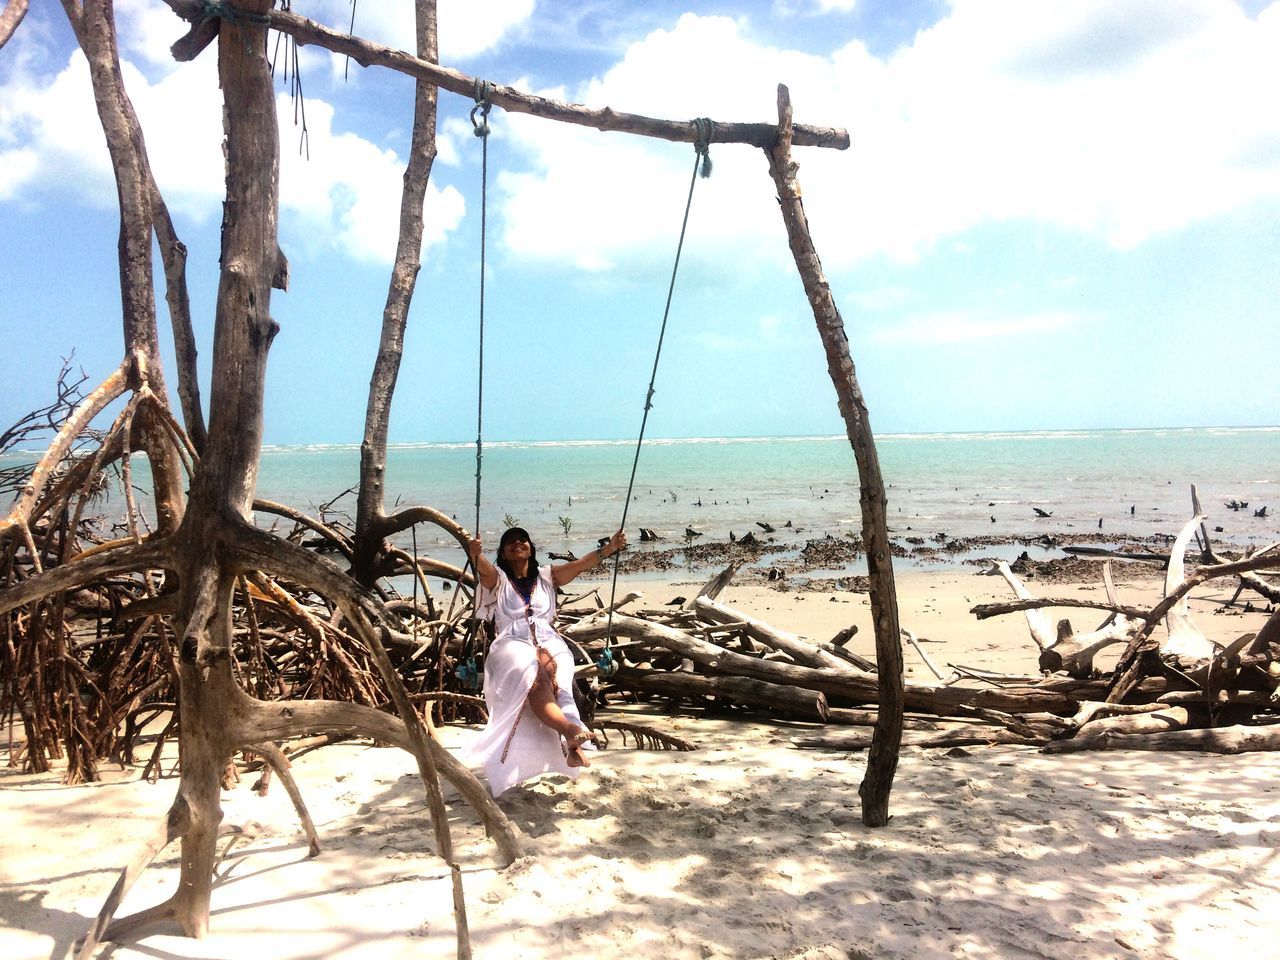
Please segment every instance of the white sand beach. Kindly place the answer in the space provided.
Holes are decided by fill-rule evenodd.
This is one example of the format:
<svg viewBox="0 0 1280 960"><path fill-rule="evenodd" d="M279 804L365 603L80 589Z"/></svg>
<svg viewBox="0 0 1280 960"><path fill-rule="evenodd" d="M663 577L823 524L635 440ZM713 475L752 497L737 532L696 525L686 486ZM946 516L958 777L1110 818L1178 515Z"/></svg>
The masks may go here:
<svg viewBox="0 0 1280 960"><path fill-rule="evenodd" d="M640 751L614 737L579 782L549 777L510 791L500 803L527 836L533 855L501 870L473 812L455 800L450 821L463 869L472 946L477 958L912 958L1199 958L1268 955L1280 900L1280 756L1110 752L1052 756L1010 745L903 751L886 828L864 828L857 795L866 753L798 749L789 738L821 729L801 722L740 722L658 710L656 705L614 711L698 743L696 753ZM208 938L196 942L171 931L98 951L110 958L444 958L456 955L448 871L437 857L414 761L398 750L348 742L307 753L293 767L321 836L322 853L311 860L295 814L278 782L262 798L252 791L252 773L223 795L225 822L247 830L221 863ZM0 768L0 957L63 957L87 928L124 864L168 809L176 781L142 782L138 770L105 768L103 783L64 788L55 774L32 776ZM1003 583L963 571L908 573L899 577L903 622L923 639L934 661L1032 672L1036 662L1020 616L976 624L966 611L972 603L1007 596ZM822 639L851 622L864 622L856 649L872 649L865 595L780 592L739 585L722 599L778 626ZM167 897L176 881L176 848L168 848L128 895L120 917ZM1192 603L1192 614L1211 637L1258 629L1260 615L1212 614L1211 591ZM646 597L659 604L688 586L645 583ZM906 651L912 680L927 675L917 655ZM461 744L467 729L445 728L446 743ZM1093 588L1055 585L1045 593Z"/></svg>

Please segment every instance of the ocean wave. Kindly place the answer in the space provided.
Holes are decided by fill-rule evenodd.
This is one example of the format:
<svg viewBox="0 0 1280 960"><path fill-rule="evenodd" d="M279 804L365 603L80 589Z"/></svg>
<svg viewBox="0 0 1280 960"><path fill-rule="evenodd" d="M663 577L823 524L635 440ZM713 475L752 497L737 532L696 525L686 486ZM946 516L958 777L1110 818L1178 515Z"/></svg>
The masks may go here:
<svg viewBox="0 0 1280 960"><path fill-rule="evenodd" d="M1040 430L1036 431L1004 431L890 434L875 436L876 441L921 442L952 442L1061 439L1095 439L1104 435L1105 431L1073 430Z"/></svg>
<svg viewBox="0 0 1280 960"><path fill-rule="evenodd" d="M1280 425L1249 426L1065 429L910 432L893 432L874 435L875 442L891 444L912 443L1102 439L1109 435L1128 437L1140 436L1165 437L1171 434L1222 437L1243 434L1268 434L1280 432ZM848 443L847 437L841 434L819 435L715 436L646 438L645 445L659 447L711 445L741 445L827 443ZM592 439L516 440L484 440L484 447L494 449L559 449L624 447L636 444L635 438L598 438ZM358 443L310 443L306 444L265 444L263 453L340 452L359 450ZM389 444L388 451L434 450L451 451L474 449L474 441L406 441Z"/></svg>

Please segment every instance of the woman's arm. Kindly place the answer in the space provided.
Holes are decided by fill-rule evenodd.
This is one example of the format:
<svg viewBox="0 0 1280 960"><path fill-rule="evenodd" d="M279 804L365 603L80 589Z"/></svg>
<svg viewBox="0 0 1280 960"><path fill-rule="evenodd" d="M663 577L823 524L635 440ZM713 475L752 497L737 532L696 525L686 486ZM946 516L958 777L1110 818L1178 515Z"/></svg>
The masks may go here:
<svg viewBox="0 0 1280 960"><path fill-rule="evenodd" d="M492 590L496 588L498 581L498 574L497 569L483 554L483 542L476 537L469 541L468 547L470 558L482 585L487 589Z"/></svg>
<svg viewBox="0 0 1280 960"><path fill-rule="evenodd" d="M619 529L611 538L606 546L593 551L582 558L557 565L552 567L552 582L557 587L567 584L584 571L602 562L626 547L627 543L625 533Z"/></svg>

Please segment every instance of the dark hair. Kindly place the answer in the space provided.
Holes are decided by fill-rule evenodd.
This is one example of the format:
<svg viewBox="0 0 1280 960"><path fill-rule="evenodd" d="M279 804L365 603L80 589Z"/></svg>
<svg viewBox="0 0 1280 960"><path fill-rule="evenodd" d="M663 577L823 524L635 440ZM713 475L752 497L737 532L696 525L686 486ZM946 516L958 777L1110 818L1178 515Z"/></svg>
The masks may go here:
<svg viewBox="0 0 1280 960"><path fill-rule="evenodd" d="M495 565L506 573L508 577L514 579L515 575L503 554L506 546L513 541L522 540L530 544L531 551L526 577L535 577L538 569L536 546L525 529L518 527L511 527L502 534L497 551Z"/></svg>

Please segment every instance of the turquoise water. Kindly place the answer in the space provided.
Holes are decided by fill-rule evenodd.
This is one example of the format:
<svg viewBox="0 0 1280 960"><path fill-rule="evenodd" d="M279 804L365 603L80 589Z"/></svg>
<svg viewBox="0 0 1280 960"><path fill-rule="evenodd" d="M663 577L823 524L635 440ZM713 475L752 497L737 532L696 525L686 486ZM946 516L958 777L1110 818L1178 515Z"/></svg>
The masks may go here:
<svg viewBox="0 0 1280 960"><path fill-rule="evenodd" d="M1223 526L1223 544L1261 544L1280 539L1280 521L1252 516L1259 506L1280 516L1280 428L1193 429L894 435L876 438L894 532L901 537L1051 534L1097 532L1101 544L1129 535L1175 534L1190 515L1190 485L1196 482L1211 526ZM764 520L781 530L788 519L805 537L859 530L858 483L853 454L845 437L651 440L642 449L626 530L635 544L640 526L656 529L669 544L680 542L688 526L712 540L742 535ZM635 449L633 440L486 444L483 462L482 537L492 543L510 515L548 549L583 552L618 525ZM395 445L388 456L387 505L427 504L452 515L470 529L475 523L475 451L467 444ZM261 462L258 495L307 508L326 502L357 482L358 446L266 447ZM431 528L419 529L419 548L446 542ZM1233 512L1223 504L1230 499L1249 501L1249 510ZM354 496L347 495L335 507L354 513ZM1050 519L1036 519L1033 506L1053 513ZM566 538L558 517L572 522Z"/></svg>
<svg viewBox="0 0 1280 960"><path fill-rule="evenodd" d="M1274 501L1267 513L1280 513L1280 427L908 435L877 437L877 448L887 488L891 526L901 535L1006 535L1096 530L1102 518L1104 539L1126 535L1175 534L1190 513L1190 484L1196 483L1211 524L1224 526L1223 542L1238 544L1269 542L1280 537L1275 519L1254 519L1253 510ZM641 452L626 529L634 542L642 525L678 541L689 526L716 540L754 530L759 520L780 528L789 520L813 536L859 529L857 466L845 437L647 440ZM568 546L579 551L618 525L635 450L633 441L496 443L484 446L481 531L491 541L509 515L554 549ZM394 446L388 456L388 502L425 503L456 516L469 529L475 524L475 451L470 444ZM321 503L357 480L357 446L265 449L259 487L262 496L303 504ZM1223 504L1230 499L1250 501L1249 511L1232 512ZM558 517L573 522L567 542ZM1036 519L1033 506L1053 513L1051 519Z"/></svg>

